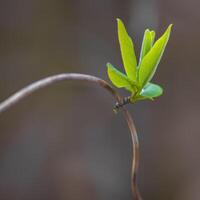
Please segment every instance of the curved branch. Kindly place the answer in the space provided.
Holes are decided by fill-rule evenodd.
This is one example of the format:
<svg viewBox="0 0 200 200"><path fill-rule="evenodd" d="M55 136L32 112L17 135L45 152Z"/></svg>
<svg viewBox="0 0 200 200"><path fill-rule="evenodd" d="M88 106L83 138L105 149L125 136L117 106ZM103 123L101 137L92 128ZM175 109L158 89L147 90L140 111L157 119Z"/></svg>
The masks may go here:
<svg viewBox="0 0 200 200"><path fill-rule="evenodd" d="M64 73L66 74L61 74L50 76L48 77L35 82L25 87L14 94L0 104L0 113L4 112L6 110L17 103L24 98L31 94L40 89L48 86L54 83L59 82L66 80L75 80L79 81L92 82L97 84L109 91L115 98L118 102L120 99L120 97L110 85L105 81L99 78L92 76L83 74L71 73Z"/></svg>
<svg viewBox="0 0 200 200"><path fill-rule="evenodd" d="M66 80L73 80L94 83L100 86L106 90L115 98L117 102L121 103L123 102L123 98L105 81L97 77L89 75L74 73L63 73L65 74L60 74L51 76L40 80L33 83L25 87L17 92L1 103L0 104L0 114L19 102L21 100L31 94L40 89L48 86L54 83ZM136 179L139 163L139 145L138 138L135 126L132 118L130 114L127 109L124 107L122 109L124 116L125 119L128 125L129 129L131 133L133 151L132 170L132 190L135 200L141 200L140 194L137 186Z"/></svg>

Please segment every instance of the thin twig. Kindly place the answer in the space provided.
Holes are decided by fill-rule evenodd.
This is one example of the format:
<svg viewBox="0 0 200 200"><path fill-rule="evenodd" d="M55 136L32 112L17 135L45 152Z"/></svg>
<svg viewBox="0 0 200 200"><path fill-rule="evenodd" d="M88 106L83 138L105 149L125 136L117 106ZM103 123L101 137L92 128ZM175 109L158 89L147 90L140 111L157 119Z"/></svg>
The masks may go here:
<svg viewBox="0 0 200 200"><path fill-rule="evenodd" d="M132 143L133 152L132 165L131 177L132 179L131 183L132 187L132 193L135 199L136 200L142 200L138 187L137 182L137 174L139 166L139 154L140 156L139 147L139 142L137 133L133 119L127 109L123 108L123 112L128 125L129 129L131 133Z"/></svg>
<svg viewBox="0 0 200 200"><path fill-rule="evenodd" d="M101 79L94 76L82 74L72 73L66 73L64 74L60 74L48 77L35 82L25 87L14 94L1 103L0 104L0 114L1 114L8 109L29 95L40 89L48 86L54 83L66 80L72 80L88 82L97 84L98 85L105 89L115 98L117 102L121 103L123 102L123 98L105 81ZM137 186L136 177L138 169L139 163L139 145L138 138L134 123L132 118L130 114L127 109L123 106L122 110L125 119L128 125L129 129L131 133L133 151L132 168L132 174L131 172L132 180L132 189L133 195L135 200L141 200L141 197Z"/></svg>

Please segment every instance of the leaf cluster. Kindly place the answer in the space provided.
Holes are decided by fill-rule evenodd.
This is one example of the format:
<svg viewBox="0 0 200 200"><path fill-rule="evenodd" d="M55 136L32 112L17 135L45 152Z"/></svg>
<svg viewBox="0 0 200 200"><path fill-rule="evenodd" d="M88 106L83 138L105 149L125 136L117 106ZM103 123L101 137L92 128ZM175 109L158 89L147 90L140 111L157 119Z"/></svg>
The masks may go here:
<svg viewBox="0 0 200 200"><path fill-rule="evenodd" d="M140 54L139 61L137 61L134 49L134 45L132 40L130 36L129 36L123 23L120 19L117 19L118 31L118 36L120 47L122 59L125 70L125 74L121 72L117 69L111 64L107 62L108 75L110 79L115 86L119 88L124 88L131 93L131 104L139 100L148 99L154 100L152 99L159 96L163 94L163 89L158 85L150 82L154 75L163 54L171 33L172 24L170 24L162 36L155 42L155 31L147 29L145 30L142 44Z"/></svg>

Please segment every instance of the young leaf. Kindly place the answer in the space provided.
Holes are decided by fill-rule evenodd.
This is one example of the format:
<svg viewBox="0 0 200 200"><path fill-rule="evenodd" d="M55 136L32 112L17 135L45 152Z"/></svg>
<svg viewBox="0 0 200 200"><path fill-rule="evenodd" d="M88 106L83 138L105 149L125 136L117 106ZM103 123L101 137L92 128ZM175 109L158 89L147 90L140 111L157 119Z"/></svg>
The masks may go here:
<svg viewBox="0 0 200 200"><path fill-rule="evenodd" d="M169 39L170 34L172 25L171 23L163 35L157 40L151 49L142 60L141 63L139 70L139 85L142 87L149 81L151 80L156 70L162 56L166 46Z"/></svg>
<svg viewBox="0 0 200 200"><path fill-rule="evenodd" d="M128 34L123 23L120 19L117 19L118 27L118 37L120 45L121 53L124 66L126 73L129 79L133 81L136 81L136 69L137 63L135 54L134 50L134 46L132 40Z"/></svg>
<svg viewBox="0 0 200 200"><path fill-rule="evenodd" d="M153 31L150 31L151 37L152 45L152 47L155 39L155 31L151 30Z"/></svg>
<svg viewBox="0 0 200 200"><path fill-rule="evenodd" d="M138 67L139 65L140 67L140 64L143 58L150 50L152 48L155 36L155 32L153 31L148 30L150 29L146 29L144 33L144 35L141 49L139 63Z"/></svg>
<svg viewBox="0 0 200 200"><path fill-rule="evenodd" d="M141 90L140 95L147 98L151 99L162 95L163 91L163 89L158 85L151 83L149 83Z"/></svg>
<svg viewBox="0 0 200 200"><path fill-rule="evenodd" d="M131 103L134 103L140 100L144 100L146 99L153 100L153 98L157 97L162 95L163 91L163 89L158 85L152 83L148 83L141 91L138 95L134 96L131 96Z"/></svg>
<svg viewBox="0 0 200 200"><path fill-rule="evenodd" d="M123 88L123 87L127 89L128 91L132 92L133 90L131 83L126 75L125 75L116 69L112 64L108 63L107 62L108 75L110 79L115 86L119 88Z"/></svg>

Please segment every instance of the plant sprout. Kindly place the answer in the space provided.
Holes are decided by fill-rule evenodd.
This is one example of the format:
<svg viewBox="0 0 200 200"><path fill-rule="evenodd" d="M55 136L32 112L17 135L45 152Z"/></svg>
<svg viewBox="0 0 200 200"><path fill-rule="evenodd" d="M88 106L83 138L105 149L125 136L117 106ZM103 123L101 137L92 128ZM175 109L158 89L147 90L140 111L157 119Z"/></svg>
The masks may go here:
<svg viewBox="0 0 200 200"><path fill-rule="evenodd" d="M134 103L139 100L149 99L152 100L158 96L162 95L163 91L160 86L150 82L154 75L162 56L170 36L172 25L173 24L169 25L167 29L163 35L154 43L155 36L155 32L148 29L145 30L141 49L140 56L138 63L135 55L134 46L132 40L128 34L123 23L120 19L117 19L118 29L118 35L120 46L123 63L125 69L126 75L118 70L109 63L107 64L108 70L108 75L111 81L116 87L120 88L124 88L132 94L128 97L122 98L114 88L108 83L102 79L97 77L85 74L71 73L58 74L44 78L33 83L16 92L4 101L0 103L0 115L9 108L22 100L29 95L37 91L38 90L51 85L57 82L68 80L80 81L85 82L92 84L94 83L106 90L115 98L118 103L116 103L114 111L116 111L121 107L127 103ZM133 120L131 116L126 108L122 108L123 115L126 121L130 131L131 135L132 144L133 152L131 178L131 185L133 196L135 200L142 200L138 187L136 178L139 164L139 143L136 129Z"/></svg>
<svg viewBox="0 0 200 200"><path fill-rule="evenodd" d="M139 100L149 99L152 100L157 97L163 94L163 89L158 85L150 82L154 75L163 54L171 33L172 24L170 24L162 36L154 43L155 37L155 31L147 29L145 30L141 49L140 56L138 63L136 57L134 49L134 45L132 40L130 36L129 36L123 23L120 19L117 19L118 31L118 36L123 64L125 69L126 75L118 70L111 64L107 62L108 75L111 81L116 87L120 88L124 88L132 94L128 97L124 98L124 100L121 104L116 102L115 110L127 103L134 103Z"/></svg>

